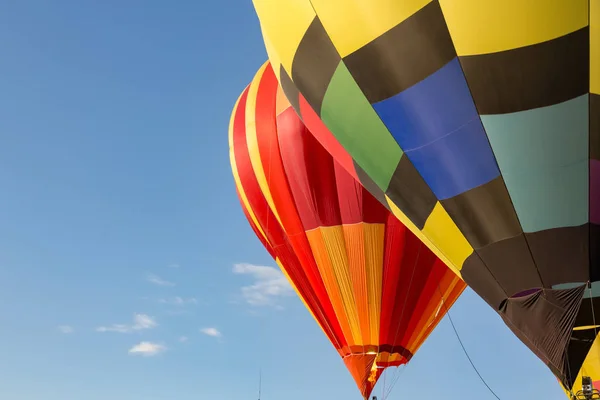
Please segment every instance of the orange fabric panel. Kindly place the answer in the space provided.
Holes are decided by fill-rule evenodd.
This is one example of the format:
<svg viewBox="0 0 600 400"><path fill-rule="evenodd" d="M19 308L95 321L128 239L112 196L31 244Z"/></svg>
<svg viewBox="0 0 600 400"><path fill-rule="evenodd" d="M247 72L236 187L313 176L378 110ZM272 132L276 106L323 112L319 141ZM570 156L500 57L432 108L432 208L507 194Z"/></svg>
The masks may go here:
<svg viewBox="0 0 600 400"><path fill-rule="evenodd" d="M365 247L365 268L367 276L368 313L370 321L370 339L369 343L375 344L379 344L379 338L382 296L383 263L384 253L385 224L363 224L364 229Z"/></svg>
<svg viewBox="0 0 600 400"><path fill-rule="evenodd" d="M427 330L435 321L439 317L445 315L444 305L452 291L453 288L456 281L456 275L452 273L453 274L445 274L442 278L439 284L439 288L431 298L430 298L424 312L420 316L418 324L407 342L406 346L409 350L414 351L413 349L417 347L419 342Z"/></svg>
<svg viewBox="0 0 600 400"><path fill-rule="evenodd" d="M348 267L353 290L356 310L362 338L360 342L364 344L370 344L375 343L368 334L370 331L370 322L368 312L367 279L365 265L365 248L363 224L354 224L352 225L344 225L343 230L346 247L348 254Z"/></svg>
<svg viewBox="0 0 600 400"><path fill-rule="evenodd" d="M372 388L368 384L367 380L376 357L376 354L366 354L362 355L355 355L344 358L344 362L359 387L364 397L368 396Z"/></svg>
<svg viewBox="0 0 600 400"><path fill-rule="evenodd" d="M339 322L345 338L349 346L355 345L357 343L353 335L349 319L347 317L343 299L333 267L321 229L316 229L306 232L310 245L325 287L334 309L334 311Z"/></svg>

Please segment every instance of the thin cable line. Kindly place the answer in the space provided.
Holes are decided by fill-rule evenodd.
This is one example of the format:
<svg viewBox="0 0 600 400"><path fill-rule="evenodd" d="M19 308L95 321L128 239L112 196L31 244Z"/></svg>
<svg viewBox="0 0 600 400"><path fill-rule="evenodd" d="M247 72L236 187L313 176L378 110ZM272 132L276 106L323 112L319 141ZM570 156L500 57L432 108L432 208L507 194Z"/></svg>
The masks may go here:
<svg viewBox="0 0 600 400"><path fill-rule="evenodd" d="M441 292L441 289L438 281L438 290L442 298L442 304L446 310L446 314L456 336L463 351L469 362L481 381L486 387L489 391L497 400L501 400L499 396L495 392L489 385L483 377L469 355L458 332L451 316L450 311L446 305L445 301Z"/></svg>

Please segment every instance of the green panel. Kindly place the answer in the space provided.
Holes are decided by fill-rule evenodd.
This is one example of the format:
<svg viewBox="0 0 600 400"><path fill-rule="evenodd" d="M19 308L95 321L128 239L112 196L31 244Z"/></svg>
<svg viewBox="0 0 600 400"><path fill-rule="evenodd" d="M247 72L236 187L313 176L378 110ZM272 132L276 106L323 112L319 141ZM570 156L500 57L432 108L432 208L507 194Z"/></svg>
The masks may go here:
<svg viewBox="0 0 600 400"><path fill-rule="evenodd" d="M533 232L560 227L578 226L588 222L588 113L588 94L556 105L508 114L481 116L500 169L524 231Z"/></svg>
<svg viewBox="0 0 600 400"><path fill-rule="evenodd" d="M335 71L324 98L320 116L322 120L341 144L357 163L383 191L387 190L389 183L403 153L399 146L363 94L343 62L341 62Z"/></svg>

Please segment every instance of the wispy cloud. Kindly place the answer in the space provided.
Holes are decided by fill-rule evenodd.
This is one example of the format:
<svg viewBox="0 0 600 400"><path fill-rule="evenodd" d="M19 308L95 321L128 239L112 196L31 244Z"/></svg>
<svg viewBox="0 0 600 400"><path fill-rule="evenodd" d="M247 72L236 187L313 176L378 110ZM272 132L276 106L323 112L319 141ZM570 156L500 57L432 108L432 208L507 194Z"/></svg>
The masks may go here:
<svg viewBox="0 0 600 400"><path fill-rule="evenodd" d="M198 304L198 300L195 298L187 298L187 299L177 296L176 297L170 298L162 298L158 300L160 304L161 303L164 304L180 306L184 306L188 304Z"/></svg>
<svg viewBox="0 0 600 400"><path fill-rule="evenodd" d="M129 349L129 354L147 356L154 356L167 350L166 346L156 343L145 341L143 341Z"/></svg>
<svg viewBox="0 0 600 400"><path fill-rule="evenodd" d="M169 264L168 267L168 268L172 268L175 269L180 268L180 265L176 263L171 263L173 264Z"/></svg>
<svg viewBox="0 0 600 400"><path fill-rule="evenodd" d="M175 286L175 283L165 280L154 274L150 274L146 277L147 281L156 285L163 286Z"/></svg>
<svg viewBox="0 0 600 400"><path fill-rule="evenodd" d="M278 297L293 295L294 291L283 273L277 268L266 266L261 266L244 263L239 264L235 264L233 268L233 273L238 274L249 275L253 277L254 281L252 285L242 287L241 292L243 297L247 303L253 306L272 306L280 308L277 304Z"/></svg>
<svg viewBox="0 0 600 400"><path fill-rule="evenodd" d="M178 341L182 343L186 342L188 341L188 337L184 336L180 336L182 337L179 337Z"/></svg>
<svg viewBox="0 0 600 400"><path fill-rule="evenodd" d="M114 324L110 326L102 326L97 328L96 331L101 332L108 332L129 333L142 330L151 329L158 325L154 318L145 314L134 314L133 323L131 324Z"/></svg>
<svg viewBox="0 0 600 400"><path fill-rule="evenodd" d="M72 326L68 325L60 325L62 326L58 326L58 330L62 333L67 334L73 333L74 332L74 328Z"/></svg>
<svg viewBox="0 0 600 400"><path fill-rule="evenodd" d="M217 329L213 327L207 327L209 328L204 328L200 329L200 332L208 336L215 337L220 338L218 337L222 337L222 336L221 332Z"/></svg>

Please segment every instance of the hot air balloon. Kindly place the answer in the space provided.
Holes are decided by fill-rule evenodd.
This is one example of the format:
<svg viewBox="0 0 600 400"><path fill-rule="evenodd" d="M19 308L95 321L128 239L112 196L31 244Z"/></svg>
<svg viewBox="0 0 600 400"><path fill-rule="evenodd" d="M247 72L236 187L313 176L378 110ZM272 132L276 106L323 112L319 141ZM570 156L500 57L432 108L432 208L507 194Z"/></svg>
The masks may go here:
<svg viewBox="0 0 600 400"><path fill-rule="evenodd" d="M231 164L239 199L244 213L256 235L275 260L315 319L343 359L364 398L368 398L384 369L408 362L462 292L466 285L387 209L364 189L356 179L346 172L307 130L282 92L271 66L267 62L258 72L237 102L232 114L229 135Z"/></svg>
<svg viewBox="0 0 600 400"><path fill-rule="evenodd" d="M502 317L508 327L545 363L570 392L592 347L597 348L600 318L600 0L253 0L270 60L286 94L308 128L339 163L385 205Z"/></svg>

